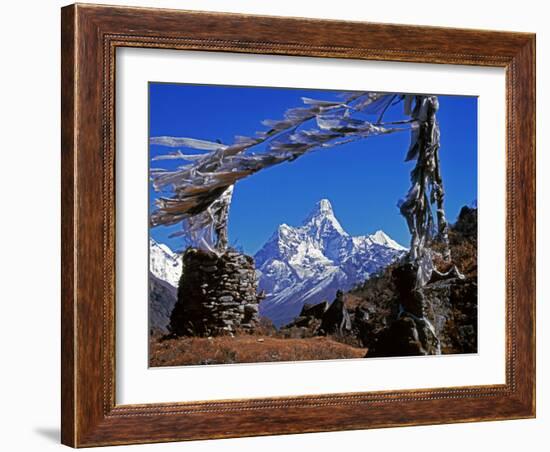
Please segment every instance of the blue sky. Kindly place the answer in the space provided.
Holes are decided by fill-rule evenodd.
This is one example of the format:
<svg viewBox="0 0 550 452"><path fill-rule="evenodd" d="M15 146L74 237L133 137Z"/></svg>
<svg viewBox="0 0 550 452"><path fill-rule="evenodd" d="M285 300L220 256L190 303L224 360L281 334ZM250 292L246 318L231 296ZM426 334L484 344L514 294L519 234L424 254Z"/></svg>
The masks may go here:
<svg viewBox="0 0 550 452"><path fill-rule="evenodd" d="M415 162L403 162L410 139L409 131L367 139L307 154L294 161L271 167L236 183L229 219L229 239L231 244L241 247L247 254L254 254L283 222L298 227L320 198L328 198L332 203L336 216L346 231L353 235L369 234L381 229L403 245L408 246L409 235L404 218L399 213L396 202L406 194L410 184L409 176ZM334 100L339 91L149 83L150 136L183 136L232 144L235 135L253 136L256 131L267 130L260 122L265 119L280 119L288 108L302 105L300 97ZM449 220L454 222L461 207L477 199L477 97L440 95L438 116L441 132L441 169L446 192L445 207ZM183 247L182 238L168 238L172 232L179 230L179 226L165 227L161 226L151 229L151 237L177 251ZM404 119L402 103L388 109L385 119ZM170 149L151 144L150 156L166 153ZM158 194L149 188L151 207Z"/></svg>

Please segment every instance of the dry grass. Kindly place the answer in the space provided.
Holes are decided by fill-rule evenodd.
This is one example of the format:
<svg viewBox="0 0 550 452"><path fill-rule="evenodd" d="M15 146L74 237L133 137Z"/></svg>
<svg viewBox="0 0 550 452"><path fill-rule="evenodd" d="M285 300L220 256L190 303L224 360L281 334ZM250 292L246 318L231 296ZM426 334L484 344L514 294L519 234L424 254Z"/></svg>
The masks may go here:
<svg viewBox="0 0 550 452"><path fill-rule="evenodd" d="M477 278L477 239L470 237L466 238L452 230L449 233L449 238L452 261L451 263L444 262L440 255L435 255L434 262L438 270L444 272L449 270L455 264L461 273L468 277ZM437 252L443 252L442 244L437 243L433 245L433 249Z"/></svg>
<svg viewBox="0 0 550 452"><path fill-rule="evenodd" d="M246 336L203 338L185 337L174 339L160 340L156 338L151 338L150 349L150 367L207 364L221 364L269 362L361 358L365 356L367 349L354 347L337 342L329 337L318 337L303 339L286 339L246 335Z"/></svg>

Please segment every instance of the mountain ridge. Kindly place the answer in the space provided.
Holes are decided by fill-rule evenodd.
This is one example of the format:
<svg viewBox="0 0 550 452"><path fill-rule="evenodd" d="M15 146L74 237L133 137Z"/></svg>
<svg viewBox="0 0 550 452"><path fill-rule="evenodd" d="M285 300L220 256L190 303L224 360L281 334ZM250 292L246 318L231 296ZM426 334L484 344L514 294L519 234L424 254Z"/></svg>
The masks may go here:
<svg viewBox="0 0 550 452"><path fill-rule="evenodd" d="M304 303L317 303L323 300L332 301L338 289L348 290L400 257L407 250L380 230L370 235L352 236L345 231L334 214L331 203L328 199L321 199L299 227L281 224L272 236L254 256L259 278L259 287L266 292L266 297L260 305L260 313L271 319L276 326L284 325L298 315Z"/></svg>
<svg viewBox="0 0 550 452"><path fill-rule="evenodd" d="M160 243L151 238L149 240L149 271L157 278L168 283L177 289L182 270L182 263L181 256L177 253L173 252L166 244Z"/></svg>

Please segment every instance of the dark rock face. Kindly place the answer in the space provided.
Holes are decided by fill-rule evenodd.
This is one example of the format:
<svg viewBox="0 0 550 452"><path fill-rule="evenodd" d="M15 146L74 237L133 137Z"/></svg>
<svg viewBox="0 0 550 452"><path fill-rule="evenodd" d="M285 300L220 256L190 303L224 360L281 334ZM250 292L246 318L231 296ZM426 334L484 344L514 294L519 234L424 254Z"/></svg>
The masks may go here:
<svg viewBox="0 0 550 452"><path fill-rule="evenodd" d="M350 315L345 306L343 292L338 290L336 294L336 298L325 313L322 318L320 329L320 334L336 334L343 335L350 332L352 328Z"/></svg>
<svg viewBox="0 0 550 452"><path fill-rule="evenodd" d="M326 301L316 304L305 304L302 309L299 316L290 323L281 328L280 331L285 337L309 337L321 335L328 335L349 336L353 334L352 327L352 318L349 313L344 299L344 295L342 291L337 291L336 298L331 305Z"/></svg>
<svg viewBox="0 0 550 452"><path fill-rule="evenodd" d="M410 279L407 274L411 269L403 266L394 271L395 285L398 289L401 311L389 321L389 325L373 338L367 357L420 355L468 353L475 353L477 349L477 284L475 280L453 277L431 283L418 290L410 290Z"/></svg>
<svg viewBox="0 0 550 452"><path fill-rule="evenodd" d="M292 338L297 338L312 337L317 335L323 316L329 308L328 301L324 301L316 304L304 304L299 316L295 318L292 322L282 327L279 331L283 337Z"/></svg>
<svg viewBox="0 0 550 452"><path fill-rule="evenodd" d="M300 315L300 317L313 317L319 319L321 319L325 313L329 309L329 305L327 301L322 302L317 304L309 304L307 303L303 305Z"/></svg>
<svg viewBox="0 0 550 452"><path fill-rule="evenodd" d="M428 354L423 347L415 320L408 316L405 316L393 322L390 327L383 330L380 334L374 346L367 352L367 357L383 357L406 356L424 355Z"/></svg>
<svg viewBox="0 0 550 452"><path fill-rule="evenodd" d="M415 317L421 318L426 316L428 307L423 292L415 289L417 274L417 269L410 263L404 263L403 265L396 267L393 271L392 275L400 302L403 311L411 314Z"/></svg>
<svg viewBox="0 0 550 452"><path fill-rule="evenodd" d="M478 326L477 297L477 282L470 280L455 278L444 281L439 281L424 288L424 293L430 304L431 310L428 317L433 326L440 341L441 352L445 354L460 353L477 353L477 330Z"/></svg>
<svg viewBox="0 0 550 452"><path fill-rule="evenodd" d="M166 334L168 331L168 325L170 321L170 316L177 299L177 290L168 283L158 278L149 272L149 323L150 333L155 334L155 333Z"/></svg>
<svg viewBox="0 0 550 452"><path fill-rule="evenodd" d="M461 210L456 222L450 227L449 236L452 262L442 260L441 243L433 242L434 262L439 271L434 271L429 282L419 290L415 289L414 270L413 264L401 262L377 278L365 282L364 286L354 292L363 299L363 306L371 309L369 322L364 325L357 322L358 316L352 318L353 324L359 326L360 337L363 343L369 350L367 356L394 356L410 354L425 354L440 353L445 354L476 353L478 348L477 339L478 324L477 255L477 209L465 206ZM387 291L380 290L380 285L387 288Z"/></svg>
<svg viewBox="0 0 550 452"><path fill-rule="evenodd" d="M254 261L251 257L232 251L228 251L220 256L207 251L190 248L183 255L183 270L178 289L177 300L170 317L169 332L177 336L211 336L234 333L238 330L251 330L258 323L258 309L260 297L257 292L257 284Z"/></svg>
<svg viewBox="0 0 550 452"><path fill-rule="evenodd" d="M416 289L416 268L410 263L404 263L393 270L392 276L398 297L399 312L388 327L381 331L374 341L368 352L367 357L426 355L440 354L440 345L437 333L430 320L430 315L433 310L430 302L426 297L423 289Z"/></svg>
<svg viewBox="0 0 550 452"><path fill-rule="evenodd" d="M477 208L471 208L467 206L463 206L460 212L456 222L453 226L453 230L458 233L466 237L471 238L477 239Z"/></svg>

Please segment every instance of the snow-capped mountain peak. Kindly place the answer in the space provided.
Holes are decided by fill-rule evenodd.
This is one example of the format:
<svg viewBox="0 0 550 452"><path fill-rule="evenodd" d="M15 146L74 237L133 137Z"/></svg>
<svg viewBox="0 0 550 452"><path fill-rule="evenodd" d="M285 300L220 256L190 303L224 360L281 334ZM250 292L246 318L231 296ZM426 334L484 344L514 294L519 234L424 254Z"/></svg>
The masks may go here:
<svg viewBox="0 0 550 452"><path fill-rule="evenodd" d="M318 201L308 216L305 221L306 222L310 221L310 219L317 217L330 217L335 219L334 214L333 208L331 202L327 199L322 199Z"/></svg>
<svg viewBox="0 0 550 452"><path fill-rule="evenodd" d="M180 256L172 251L167 245L156 242L154 239L150 238L149 247L149 269L152 274L158 278L169 283L172 286L177 288L182 271L182 261Z"/></svg>
<svg viewBox="0 0 550 452"><path fill-rule="evenodd" d="M380 230L371 235L352 237L342 227L335 215L330 201L322 198L300 226L296 227L281 223L277 231L255 255L256 266L260 277L259 286L266 291L267 296L260 306L261 313L268 317L277 325L282 325L292 320L299 312L304 303L316 303L324 300L333 301L337 289L348 290L382 268L386 266L402 255L406 249Z"/></svg>
<svg viewBox="0 0 550 452"><path fill-rule="evenodd" d="M304 222L302 226L319 233L328 231L330 232L334 231L340 235L349 236L344 230L335 216L331 203L328 199L321 199L317 203Z"/></svg>
<svg viewBox="0 0 550 452"><path fill-rule="evenodd" d="M392 248L398 250L403 251L407 250L407 249L392 239L382 230L378 230L373 234L368 236L371 240L374 243Z"/></svg>
<svg viewBox="0 0 550 452"><path fill-rule="evenodd" d="M325 198L323 199L322 199L318 202L316 207L318 208L320 212L328 213L329 214L333 214L332 206L329 200Z"/></svg>

